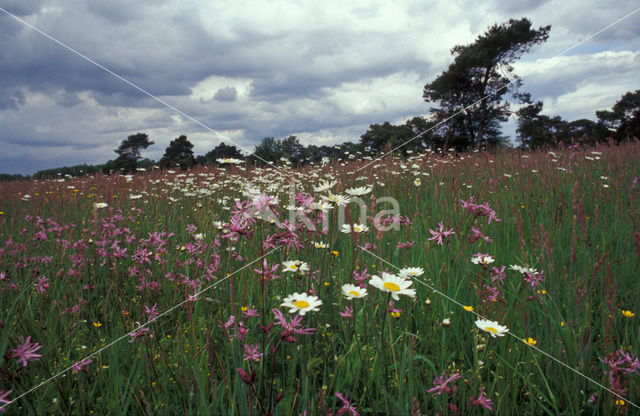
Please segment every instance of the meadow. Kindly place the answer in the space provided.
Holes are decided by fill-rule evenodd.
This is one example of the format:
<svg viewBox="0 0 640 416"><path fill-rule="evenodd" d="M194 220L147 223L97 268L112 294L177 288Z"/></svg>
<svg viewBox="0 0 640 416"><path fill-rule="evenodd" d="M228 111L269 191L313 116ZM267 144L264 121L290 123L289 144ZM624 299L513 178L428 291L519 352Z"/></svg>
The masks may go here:
<svg viewBox="0 0 640 416"><path fill-rule="evenodd" d="M640 249L640 142L617 146L575 147L545 152L500 151L443 156L426 153L377 160L349 154L343 160L295 169L282 162L277 168L247 169L232 162L189 171L153 170L133 174L0 183L0 403L5 414L217 414L221 415L410 414L598 415L638 414L640 399L640 292L638 288Z"/></svg>

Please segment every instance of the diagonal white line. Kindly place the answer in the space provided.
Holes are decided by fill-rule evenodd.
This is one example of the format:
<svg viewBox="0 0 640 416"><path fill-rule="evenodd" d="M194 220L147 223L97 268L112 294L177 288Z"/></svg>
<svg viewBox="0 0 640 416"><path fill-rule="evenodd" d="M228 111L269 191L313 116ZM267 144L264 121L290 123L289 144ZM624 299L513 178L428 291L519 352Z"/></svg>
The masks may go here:
<svg viewBox="0 0 640 416"><path fill-rule="evenodd" d="M449 117L441 121L435 125L394 148L354 171L358 172L363 169L378 161L397 150L405 146L411 142L447 122L458 115L475 106L487 98L492 96L514 83L516 78L498 89L494 92L486 95L473 103L463 108ZM568 48L549 59L553 59L562 56L608 29L640 11L640 7L587 37L581 41ZM518 78L521 79L535 71L531 70Z"/></svg>
<svg viewBox="0 0 640 416"><path fill-rule="evenodd" d="M204 289L190 296L186 299L163 312L154 318L141 325L132 331L114 340L105 346L87 356L81 360L75 361L80 363L87 359L95 356L127 337L135 333L141 329L154 322L159 318L168 314L192 299L192 298L196 298L206 291L220 284L251 265L267 256L283 246L278 246L256 259L246 264L242 267L220 280L210 285ZM0 407L1 408L8 406L18 400L72 369L75 364L74 364L64 369L52 376L48 379L34 386Z"/></svg>
<svg viewBox="0 0 640 416"><path fill-rule="evenodd" d="M639 409L640 409L640 406L630 401L626 398L615 392L598 382L588 376L573 368L567 364L554 357L537 347L530 344L508 330L505 332L519 341L541 353L552 360L586 379L619 398ZM456 300L419 279L414 277L413 280L414 280L430 289L435 293L445 298L451 302L454 303L462 308L465 306ZM398 267L374 253L357 244L357 246L362 250L395 269L400 270ZM467 311L484 320L489 320L475 311Z"/></svg>
<svg viewBox="0 0 640 416"><path fill-rule="evenodd" d="M167 107L182 116L192 121L200 126L224 139L250 154L276 169L277 170L285 173L287 172L279 168L272 163L263 159L221 133L213 129L158 97L118 74L109 69L78 51L69 46L15 15L0 7L0 10L19 22L33 30L94 65L146 95Z"/></svg>

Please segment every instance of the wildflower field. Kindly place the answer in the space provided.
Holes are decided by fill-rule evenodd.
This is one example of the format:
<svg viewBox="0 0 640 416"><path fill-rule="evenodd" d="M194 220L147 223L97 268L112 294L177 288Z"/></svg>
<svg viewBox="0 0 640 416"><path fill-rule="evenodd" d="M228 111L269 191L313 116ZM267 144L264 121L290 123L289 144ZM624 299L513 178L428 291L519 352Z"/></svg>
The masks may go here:
<svg viewBox="0 0 640 416"><path fill-rule="evenodd" d="M0 191L0 406L5 414L216 414L224 415L407 414L601 415L638 414L640 399L640 293L638 289L640 245L640 142L619 145L525 153L509 150L442 157L428 153L376 160L358 155L315 166L248 169L232 160L190 171L153 170L134 174L1 183Z"/></svg>

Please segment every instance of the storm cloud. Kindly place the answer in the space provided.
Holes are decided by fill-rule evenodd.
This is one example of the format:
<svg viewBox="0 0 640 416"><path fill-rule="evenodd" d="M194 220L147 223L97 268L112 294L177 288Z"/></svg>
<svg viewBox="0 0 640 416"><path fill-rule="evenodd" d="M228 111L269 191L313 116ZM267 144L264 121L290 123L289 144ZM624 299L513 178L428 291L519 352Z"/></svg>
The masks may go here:
<svg viewBox="0 0 640 416"><path fill-rule="evenodd" d="M367 1L310 3L243 1L231 2L130 1L116 0L110 2L46 0L24 2L15 0L3 2L2 7L78 53L74 53L0 10L0 147L0 172L31 173L40 169L80 163L101 163L114 157L113 149L129 135L143 130L157 143L143 155L159 159L170 140L184 133L194 144L194 152L203 154L226 138L249 151L265 136L298 135L306 144L357 141L371 123L396 122L427 112L430 105L422 101L422 88L448 67L451 47L471 43L491 25L527 15L535 26L552 25L549 41L533 49L516 67L533 99L544 99L546 111L567 118L594 118L594 110L611 107L624 92L637 89L637 68L640 39L639 13L619 23L558 59L556 55L635 9L632 1L587 2L574 0L560 3L544 1L520 0L513 2L431 1L371 2ZM159 100L187 114L220 134L214 134L168 107ZM79 53L108 69L112 74L78 55Z"/></svg>

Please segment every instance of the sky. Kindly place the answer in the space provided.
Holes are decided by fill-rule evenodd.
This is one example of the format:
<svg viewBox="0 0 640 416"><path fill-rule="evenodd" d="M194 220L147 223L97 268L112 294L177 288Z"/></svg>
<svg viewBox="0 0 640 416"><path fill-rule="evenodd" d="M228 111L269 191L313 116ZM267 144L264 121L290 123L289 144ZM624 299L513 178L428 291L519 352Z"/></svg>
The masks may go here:
<svg viewBox="0 0 640 416"><path fill-rule="evenodd" d="M142 154L158 161L171 140L185 134L194 145L194 154L204 154L223 141L250 153L263 137L296 135L303 144L329 145L349 141L357 142L371 124L388 121L396 125L418 115L426 115L433 104L422 99L423 87L442 73L452 61L451 47L472 43L493 24L528 17L535 28L552 25L548 41L533 48L514 65L523 82L521 90L544 102L543 114L558 115L567 120L586 118L595 120L595 110L610 109L624 93L640 89L640 11L567 52L565 51L638 8L637 1L550 0L426 1L326 0L322 2L267 0L135 0L0 0L0 47L0 173L31 174L39 170L84 163L97 164L117 157L113 150L130 135L143 131L156 143ZM505 135L514 136L514 119L505 124ZM12 18L7 11L50 37ZM95 64L66 49L61 43L83 55Z"/></svg>

